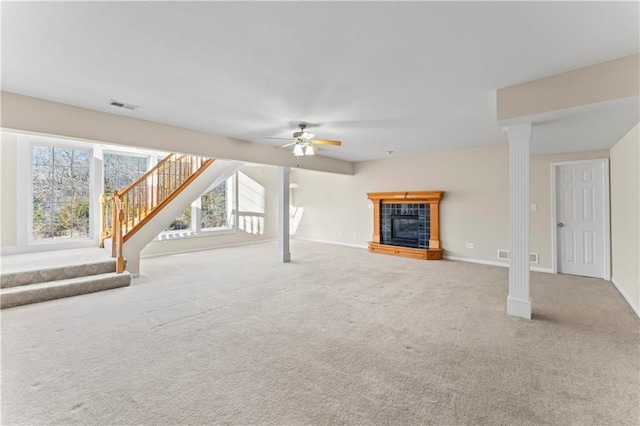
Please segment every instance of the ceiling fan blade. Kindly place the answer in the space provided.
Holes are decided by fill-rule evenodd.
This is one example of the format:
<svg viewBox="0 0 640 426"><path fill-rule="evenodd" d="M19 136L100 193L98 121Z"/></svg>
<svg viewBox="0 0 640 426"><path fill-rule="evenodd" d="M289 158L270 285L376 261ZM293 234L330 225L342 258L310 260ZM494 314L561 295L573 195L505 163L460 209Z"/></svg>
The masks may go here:
<svg viewBox="0 0 640 426"><path fill-rule="evenodd" d="M309 133L303 132L300 138L304 140L308 140L313 139L313 138L315 135Z"/></svg>
<svg viewBox="0 0 640 426"><path fill-rule="evenodd" d="M264 137L264 139L282 140L289 140L289 141L293 139L291 138L287 138L271 137Z"/></svg>
<svg viewBox="0 0 640 426"><path fill-rule="evenodd" d="M329 140L318 139L314 139L313 142L314 144L325 145L341 146L342 144L342 142L341 141Z"/></svg>
<svg viewBox="0 0 640 426"><path fill-rule="evenodd" d="M289 143L274 147L275 148L282 148L292 145L296 144L295 140L294 142L289 142Z"/></svg>

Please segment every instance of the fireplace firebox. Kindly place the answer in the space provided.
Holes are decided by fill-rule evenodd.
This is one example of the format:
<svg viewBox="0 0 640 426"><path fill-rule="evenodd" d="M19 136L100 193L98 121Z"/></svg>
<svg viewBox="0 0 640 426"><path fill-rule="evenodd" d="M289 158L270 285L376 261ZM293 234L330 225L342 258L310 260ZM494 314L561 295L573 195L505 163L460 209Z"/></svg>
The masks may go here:
<svg viewBox="0 0 640 426"><path fill-rule="evenodd" d="M386 242L390 244L411 247L418 247L419 237L419 215L390 215L391 225L391 235Z"/></svg>

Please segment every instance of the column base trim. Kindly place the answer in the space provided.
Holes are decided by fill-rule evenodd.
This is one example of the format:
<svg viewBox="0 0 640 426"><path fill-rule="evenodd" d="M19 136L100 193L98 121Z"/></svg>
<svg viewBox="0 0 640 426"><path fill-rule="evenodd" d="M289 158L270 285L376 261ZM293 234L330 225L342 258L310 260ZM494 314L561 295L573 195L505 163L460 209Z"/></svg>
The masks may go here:
<svg viewBox="0 0 640 426"><path fill-rule="evenodd" d="M531 313L531 300L526 301L512 298L508 295L507 302L507 314L513 316L521 317L530 320L532 316Z"/></svg>
<svg viewBox="0 0 640 426"><path fill-rule="evenodd" d="M291 258L291 256L290 252L285 253L283 252L279 252L278 255L278 260L284 263L290 262Z"/></svg>

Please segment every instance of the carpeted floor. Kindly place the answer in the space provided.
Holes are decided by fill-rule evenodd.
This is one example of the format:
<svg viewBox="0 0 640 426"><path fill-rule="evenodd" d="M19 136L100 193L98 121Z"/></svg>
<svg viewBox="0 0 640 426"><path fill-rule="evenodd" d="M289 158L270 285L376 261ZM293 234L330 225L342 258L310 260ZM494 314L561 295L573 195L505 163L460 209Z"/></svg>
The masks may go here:
<svg viewBox="0 0 640 426"><path fill-rule="evenodd" d="M275 425L394 424L554 424L599 425L640 424L640 322L609 282L579 277L532 273L533 322L506 316L507 269L452 261L422 261L371 254L365 250L293 240L291 264L276 263L276 244L268 243L142 260L142 275L130 287L10 309L2 311L2 424L271 424Z"/></svg>

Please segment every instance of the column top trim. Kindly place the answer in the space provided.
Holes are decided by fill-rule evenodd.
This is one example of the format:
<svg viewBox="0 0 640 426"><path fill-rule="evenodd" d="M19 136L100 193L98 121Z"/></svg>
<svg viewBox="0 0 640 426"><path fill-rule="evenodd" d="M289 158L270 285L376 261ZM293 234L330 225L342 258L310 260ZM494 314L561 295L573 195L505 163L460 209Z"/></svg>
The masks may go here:
<svg viewBox="0 0 640 426"><path fill-rule="evenodd" d="M530 121L525 123L510 125L503 128L506 133L509 140L519 138L530 138L532 133L532 125Z"/></svg>

